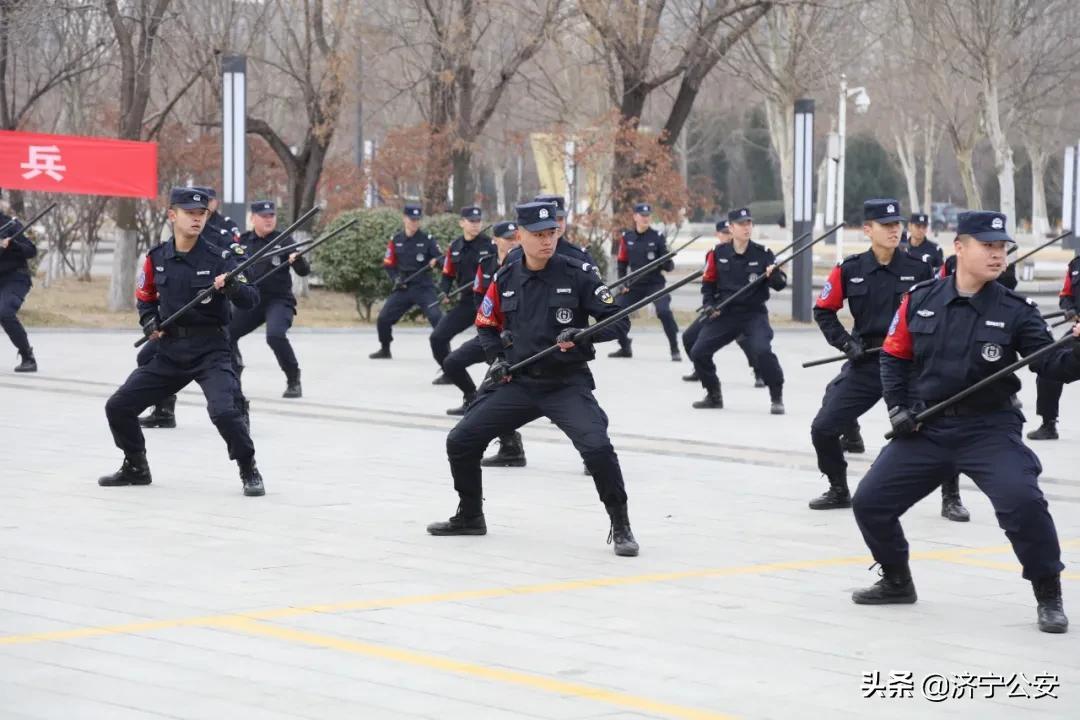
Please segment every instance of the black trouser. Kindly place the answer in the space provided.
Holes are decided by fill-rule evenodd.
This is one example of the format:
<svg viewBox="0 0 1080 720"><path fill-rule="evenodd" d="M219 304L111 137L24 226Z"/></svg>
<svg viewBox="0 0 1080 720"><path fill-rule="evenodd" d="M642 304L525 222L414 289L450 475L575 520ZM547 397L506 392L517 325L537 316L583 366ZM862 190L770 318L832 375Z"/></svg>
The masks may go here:
<svg viewBox="0 0 1080 720"><path fill-rule="evenodd" d="M683 331L682 340L687 357L689 357L694 343L695 343L705 323L707 315L700 315ZM747 340L744 335L740 335L735 341L746 357L748 363L757 378L761 375L754 365L754 360Z"/></svg>
<svg viewBox="0 0 1080 720"><path fill-rule="evenodd" d="M703 387L710 392L718 392L720 387L713 355L740 335L744 335L752 358L751 366L758 371L768 387L773 398L779 400L784 380L783 373L777 357L770 346L773 334L766 311L737 312L725 312L716 318L707 320L690 352L690 356Z"/></svg>
<svg viewBox="0 0 1080 720"><path fill-rule="evenodd" d="M473 365L486 362L486 356L478 335L475 335L449 354L442 363L443 373L466 395L470 395L476 392L476 386L466 369Z"/></svg>
<svg viewBox="0 0 1080 720"><path fill-rule="evenodd" d="M439 319L430 336L430 343L434 360L442 367L444 361L450 353L450 342L457 335L474 326L476 315L476 307L471 297L456 304L445 314Z"/></svg>
<svg viewBox="0 0 1080 720"><path fill-rule="evenodd" d="M1047 378L1040 374L1036 378L1037 397L1036 412L1044 421L1056 421L1059 416L1060 399L1063 391L1063 383Z"/></svg>
<svg viewBox="0 0 1080 720"><path fill-rule="evenodd" d="M211 338L164 338L153 343L161 345L145 364L136 369L106 403L106 414L115 443L126 455L145 452L145 441L137 416L147 408L176 393L192 381L197 382L206 397L209 416L228 446L229 458L243 462L250 461L254 455L254 446L242 417L240 385L234 369L232 356L225 336Z"/></svg>
<svg viewBox="0 0 1080 720"><path fill-rule="evenodd" d="M821 408L811 424L811 439L816 452L819 470L830 478L845 476L847 467L840 439L842 434L857 426L857 420L874 406L882 397L882 388L880 376L880 365L876 355L856 362L846 361L838 376L827 385Z"/></svg>
<svg viewBox="0 0 1080 720"><path fill-rule="evenodd" d="M653 304L670 346L671 352L676 352L678 348L678 327L673 313L671 309L671 295L666 295L656 300ZM626 307L664 288L664 282L646 285L634 284L624 293L620 290L616 297L616 303L621 307ZM617 338L621 347L625 349L629 346L629 327L626 332Z"/></svg>
<svg viewBox="0 0 1080 720"><path fill-rule="evenodd" d="M520 377L494 388L480 396L447 437L446 446L455 488L466 512L479 512L482 506L482 474L480 462L484 451L492 439L524 425L540 417L548 417L569 437L590 471L600 499L606 505L623 505L627 499L621 469L607 432L608 418L595 399L590 388L591 379L586 375L559 381L537 380L526 377Z"/></svg>
<svg viewBox="0 0 1080 720"><path fill-rule="evenodd" d="M32 285L32 280L29 274L19 271L13 271L0 278L0 325L18 351L25 357L29 355L31 351L27 334L17 315Z"/></svg>
<svg viewBox="0 0 1080 720"><path fill-rule="evenodd" d="M427 319L432 328L436 327L442 316L434 286L429 282L418 285L410 285L404 289L393 291L384 303L377 318L377 331L380 344L389 345L392 341L392 326L398 322L413 306L418 306Z"/></svg>
<svg viewBox="0 0 1080 720"><path fill-rule="evenodd" d="M991 501L1000 527L1004 530L1023 569L1023 578L1034 580L1058 574L1063 570L1057 531L1037 479L1043 469L1037 457L1022 441L1023 415L1015 410L1002 411L966 417L939 417L930 421L917 433L895 439L886 445L860 484L852 500L855 519L875 560L882 564L899 564L908 562L909 550L899 519L907 509L932 492L944 478L961 472L969 476Z"/></svg>
<svg viewBox="0 0 1080 720"><path fill-rule="evenodd" d="M294 377L298 367L298 362L287 336L295 314L295 299L270 297L262 300L258 306L249 310L234 308L232 319L228 327L229 338L233 349L234 356L239 357L238 341L252 332L265 322L266 326L266 341L272 350L281 369L289 378Z"/></svg>

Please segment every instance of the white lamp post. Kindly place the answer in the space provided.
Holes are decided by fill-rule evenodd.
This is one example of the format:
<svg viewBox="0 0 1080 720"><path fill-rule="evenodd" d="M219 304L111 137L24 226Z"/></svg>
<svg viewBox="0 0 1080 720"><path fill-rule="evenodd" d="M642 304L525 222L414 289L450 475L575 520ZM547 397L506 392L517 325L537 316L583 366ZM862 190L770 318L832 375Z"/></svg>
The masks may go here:
<svg viewBox="0 0 1080 720"><path fill-rule="evenodd" d="M844 193L846 150L846 106L848 98L854 97L856 113L865 114L870 107L870 99L864 87L847 88L846 74L842 74L839 97L838 124L839 156L836 177L836 201L835 218L837 223L842 223L844 219ZM843 229L837 232L836 240L837 262L841 261L843 257Z"/></svg>

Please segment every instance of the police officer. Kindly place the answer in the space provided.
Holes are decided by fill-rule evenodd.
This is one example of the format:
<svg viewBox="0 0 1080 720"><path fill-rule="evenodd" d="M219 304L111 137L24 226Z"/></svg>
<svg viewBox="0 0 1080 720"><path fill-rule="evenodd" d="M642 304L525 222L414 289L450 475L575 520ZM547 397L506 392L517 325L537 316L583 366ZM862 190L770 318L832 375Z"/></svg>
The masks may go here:
<svg viewBox="0 0 1080 720"><path fill-rule="evenodd" d="M597 491L609 514L615 549L617 555L636 555L639 551L627 517L627 498L619 463L607 433L608 420L592 393L595 385L587 364L595 355L591 344L615 339L630 321L626 317L578 345L574 341L591 316L601 320L619 311L610 292L589 267L556 254L555 204L527 203L516 206L523 260L507 264L491 282L476 318L484 350L492 364L488 374L489 390L482 393L447 438L448 458L460 502L456 514L447 521L433 523L426 528L433 535L486 535L486 524L483 512L481 454L490 441L499 434L546 415L567 434L592 472ZM512 377L507 373L511 365L557 343L561 350L531 365Z"/></svg>
<svg viewBox="0 0 1080 720"><path fill-rule="evenodd" d="M206 396L209 416L226 442L230 458L238 463L245 496L265 495L263 480L255 464L254 447L241 413L239 381L235 372L226 330L232 303L241 308L252 308L259 302L259 293L243 275L227 276L237 266L234 254L213 247L199 236L207 217L207 197L199 188L172 188L168 213L175 236L149 250L138 280L136 293L140 322L149 339L160 347L148 364L136 369L106 403L106 414L115 443L124 453L124 460L118 472L98 479L101 486L150 485L151 476L145 453L145 441L138 422L138 413L167 395L174 394L194 380ZM161 320L175 313L202 291L212 287L218 290L162 331L157 328Z"/></svg>
<svg viewBox="0 0 1080 720"><path fill-rule="evenodd" d="M477 388L466 370L469 366L483 362L487 359L478 333L449 354L443 364L445 375L463 392L463 404L459 407L446 410L447 414L457 416L463 415L475 399ZM503 265L509 251L518 245L516 222L500 222L494 226L493 231L496 252L481 259L476 271L472 295L474 302L474 320L489 286L497 271ZM521 434L515 430L501 434L498 439L499 449L496 454L482 459L481 467L525 467L526 459Z"/></svg>
<svg viewBox="0 0 1080 720"><path fill-rule="evenodd" d="M377 330L381 349L368 356L373 359L389 359L393 325L414 306L418 306L434 329L442 318L442 313L438 306L435 288L430 273L424 272L406 282L407 278L425 266L436 268L444 257L435 239L420 229L421 207L413 204L406 204L403 209L404 231L398 233L389 241L383 264L393 284L393 290L383 305L377 318Z"/></svg>
<svg viewBox="0 0 1080 720"><path fill-rule="evenodd" d="M1060 400L1064 384L1043 375L1038 375L1036 380L1037 394L1037 413L1042 421L1040 427L1027 434L1027 438L1033 440L1057 440L1059 437L1056 426L1059 415ZM1080 308L1080 257L1076 257L1069 264L1066 271L1063 287L1059 297L1059 306L1064 312L1066 321L1076 321Z"/></svg>
<svg viewBox="0 0 1080 720"><path fill-rule="evenodd" d="M929 226L929 216L924 213L914 213L909 218L908 227L901 241L901 249L908 254L930 265L935 272L944 264L944 257L942 248L934 241L927 237Z"/></svg>
<svg viewBox="0 0 1080 720"><path fill-rule="evenodd" d="M288 271L275 272L262 282L257 281L285 263L298 275L304 277L310 273L310 267L306 259L294 252L272 253L250 268L249 273L253 282L257 282L261 301L252 309L238 309L233 315L228 328L234 356L239 358L238 341L264 323L266 327L266 340L286 378L286 387L283 398L300 398L302 394L298 361L287 336L296 312L296 300L292 288L292 277ZM278 242L277 219L274 201L261 200L250 204L253 229L242 235L238 243L241 256L258 252L269 244Z"/></svg>
<svg viewBox="0 0 1080 720"><path fill-rule="evenodd" d="M208 186L192 186L208 199L209 214L199 236L213 247L223 250L236 248L241 235L240 229L230 218L217 213L218 202L215 189ZM177 397L174 393L156 403L149 414L139 418L140 426L147 429L157 428L168 429L176 427L175 408ZM137 355L137 367L143 367L152 360L158 349L158 343L145 343ZM248 404L246 398L242 401L246 417Z"/></svg>
<svg viewBox="0 0 1080 720"><path fill-rule="evenodd" d="M37 363L25 329L19 320L17 314L32 286L32 278L28 261L37 255L37 249L34 243L23 230L23 224L0 211L0 225L5 227L0 236L0 325L16 348L22 361L13 370L20 373L38 372Z"/></svg>
<svg viewBox="0 0 1080 720"><path fill-rule="evenodd" d="M729 244L719 244L708 254L702 282L703 301L707 307L715 306L761 276L768 280L741 296L718 316L710 314L690 352L698 376L707 393L705 399L693 403L694 408L723 408L720 383L712 355L741 335L745 335L753 358L752 366L758 369L770 390L771 413L777 415L785 413L782 395L784 377L778 360L771 348L772 332L766 306L770 289L780 290L786 287L786 275L776 267L773 252L750 239L753 227L752 215L748 208L740 208L727 214L734 241Z"/></svg>
<svg viewBox="0 0 1080 720"><path fill-rule="evenodd" d="M495 248L490 237L481 233L482 209L475 206L461 208L459 224L463 234L452 242L447 250L442 272L441 292L445 295L451 292L452 286L460 287L474 285L477 269L482 260L495 254ZM445 358L450 354L450 343L453 338L474 325L476 304L469 292L461 292L451 308L438 322L431 334L430 341L433 357L442 369ZM435 384L445 384L450 381L437 378Z"/></svg>
<svg viewBox="0 0 1080 720"><path fill-rule="evenodd" d="M703 326L708 318L708 314L699 314L683 333L682 342L688 356ZM753 372L755 380L754 387L759 388L767 387L760 374L753 364L753 356L744 334L740 335L735 342L744 353ZM729 244L732 240L732 235L727 219L723 218L715 222L715 233L717 244ZM688 382L701 382L695 369L688 375L683 376L682 380Z"/></svg>
<svg viewBox="0 0 1080 720"><path fill-rule="evenodd" d="M229 216L224 216L218 212L219 203L214 188L206 186L196 187L206 194L210 199L208 207L209 215L204 226L202 235L213 244L221 247L226 248L239 241L242 232L238 225Z"/></svg>
<svg viewBox="0 0 1080 720"><path fill-rule="evenodd" d="M854 516L868 546L881 569L882 579L871 587L855 591L851 599L858 604L914 603L917 598L908 563L908 545L898 518L912 505L934 489L944 474L965 472L988 497L1023 569L1023 576L1033 583L1040 631L1065 633L1068 622L1062 607L1060 546L1048 505L1038 485L1039 459L1022 442L1023 415L1015 406L1014 396L1021 382L1011 374L919 424L915 418L919 410L952 397L1009 364L1051 344L1053 339L1035 304L994 282L1006 265L1006 217L998 212L973 211L960 214L955 245L958 261L954 277L920 283L904 297L890 328L881 359L882 388L896 438L885 446L853 496ZM1080 378L1080 345L1074 340L1033 361L1034 370L1066 383ZM1080 325L1076 325L1072 335L1080 336Z"/></svg>
<svg viewBox="0 0 1080 720"><path fill-rule="evenodd" d="M621 231L617 261L619 278L624 277L627 273L645 265L668 252L665 235L650 226L651 206L647 203L639 203L634 206L633 219L635 228ZM617 296L617 302L621 307L625 307L663 288L666 281L661 271L674 271L674 259L669 259L663 265L633 281L631 286L624 284ZM671 359L676 362L682 361L678 346L678 327L671 309L671 297L666 295L653 303L669 343ZM629 337L622 336L618 338L620 349L609 354L609 357L632 358L631 341Z"/></svg>
<svg viewBox="0 0 1080 720"><path fill-rule="evenodd" d="M841 442L841 428L849 427L881 400L882 394L878 354L870 351L879 349L904 293L915 284L932 278L933 271L929 264L897 249L900 237L900 203L894 199L873 199L863 202L864 232L871 244L868 250L850 256L834 267L823 287L814 309L814 318L828 343L850 357L837 376L827 386L821 408L811 425L811 437L820 471L828 478L829 488L823 495L810 501L809 508L819 510L851 507L851 500L847 480L847 467ZM851 332L844 328L837 316L846 299L855 324Z"/></svg>

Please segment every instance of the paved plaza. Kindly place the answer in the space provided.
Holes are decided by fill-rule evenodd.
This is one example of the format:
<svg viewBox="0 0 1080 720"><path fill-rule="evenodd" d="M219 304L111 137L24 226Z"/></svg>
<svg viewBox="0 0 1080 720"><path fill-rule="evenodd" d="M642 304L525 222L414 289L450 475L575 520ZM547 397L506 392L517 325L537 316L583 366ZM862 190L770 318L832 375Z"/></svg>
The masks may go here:
<svg viewBox="0 0 1080 720"><path fill-rule="evenodd" d="M1080 718L1080 413L1080 387L1066 387L1060 441L1034 445L1045 467L1042 482L1063 543L1065 608L1073 614L1074 632L1056 637L1036 631L1035 601L986 499L965 477L960 489L974 519L959 525L940 518L940 494L934 493L905 516L919 603L909 606L853 606L850 591L878 578L849 511L811 512L805 503L826 488L815 464L808 427L836 365L802 370L799 362L834 354L814 328L778 329L775 345L786 373L786 416L770 416L767 390L755 389L743 355L734 345L718 354L726 410L692 411L703 390L679 379L691 366L670 362L662 334L652 328L635 330L634 360L610 360L603 344L593 368L627 482L631 522L642 550L639 558L617 558L607 544L608 518L570 443L545 419L523 428L528 468L485 471L487 537L430 537L424 526L453 513L456 505L445 454L445 436L455 421L443 411L461 402L455 388L429 384L436 372L424 330L397 330L393 362L368 360L377 345L373 330L293 332L303 371L304 399L283 400L284 380L259 332L244 340L245 389L252 401L253 436L268 495L247 499L195 385L180 394L177 429L147 431L152 486L100 489L95 478L120 466L104 418L104 401L134 367L137 332L31 331L41 373L17 377L5 355L0 390L0 719L428 719L805 718ZM880 449L888 421L880 404L862 422L868 453L850 458L853 486ZM1034 375L1024 370L1022 400L1034 427Z"/></svg>

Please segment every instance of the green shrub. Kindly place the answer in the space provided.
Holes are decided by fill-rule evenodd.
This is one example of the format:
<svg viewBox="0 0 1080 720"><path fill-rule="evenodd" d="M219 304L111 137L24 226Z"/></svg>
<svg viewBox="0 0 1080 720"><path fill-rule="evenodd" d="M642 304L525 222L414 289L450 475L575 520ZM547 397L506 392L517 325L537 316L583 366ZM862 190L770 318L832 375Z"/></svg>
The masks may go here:
<svg viewBox="0 0 1080 720"><path fill-rule="evenodd" d="M372 306L388 297L392 287L383 265L387 245L393 235L402 230L402 216L397 208L381 207L346 211L338 215L322 229L324 233L332 231L355 219L358 223L320 246L315 252L314 266L328 289L354 294L358 312L365 320L371 321ZM423 219L422 228L437 240L442 251L460 234L457 214L440 214ZM412 319L419 315L419 310L414 308L405 318Z"/></svg>

